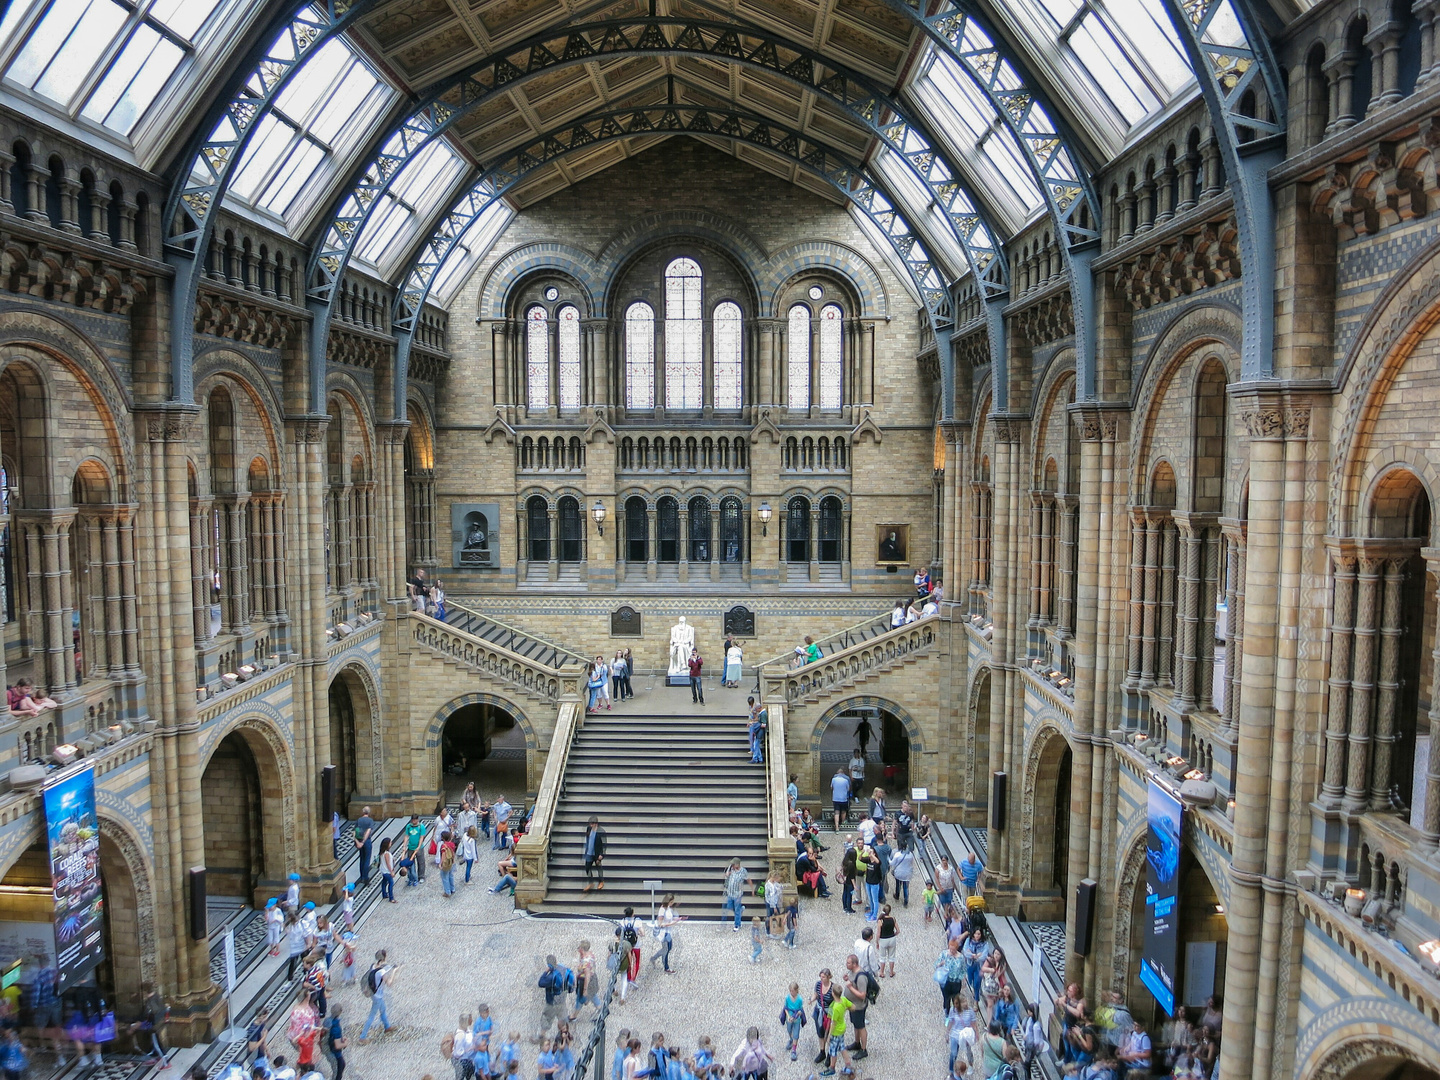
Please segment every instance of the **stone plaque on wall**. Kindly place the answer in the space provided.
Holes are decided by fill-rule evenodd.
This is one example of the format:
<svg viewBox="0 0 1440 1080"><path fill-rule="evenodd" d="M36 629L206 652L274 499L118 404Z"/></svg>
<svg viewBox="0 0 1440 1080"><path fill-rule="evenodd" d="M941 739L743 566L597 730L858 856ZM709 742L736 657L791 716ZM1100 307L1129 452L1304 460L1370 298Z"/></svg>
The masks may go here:
<svg viewBox="0 0 1440 1080"><path fill-rule="evenodd" d="M724 616L724 634L740 637L753 637L755 633L755 613L742 605L736 605L727 611Z"/></svg>
<svg viewBox="0 0 1440 1080"><path fill-rule="evenodd" d="M500 547L500 507L498 503L451 503L453 568L460 569L498 568Z"/></svg>
<svg viewBox="0 0 1440 1080"><path fill-rule="evenodd" d="M626 604L613 612L610 617L610 632L612 637L643 637L643 622L641 612Z"/></svg>

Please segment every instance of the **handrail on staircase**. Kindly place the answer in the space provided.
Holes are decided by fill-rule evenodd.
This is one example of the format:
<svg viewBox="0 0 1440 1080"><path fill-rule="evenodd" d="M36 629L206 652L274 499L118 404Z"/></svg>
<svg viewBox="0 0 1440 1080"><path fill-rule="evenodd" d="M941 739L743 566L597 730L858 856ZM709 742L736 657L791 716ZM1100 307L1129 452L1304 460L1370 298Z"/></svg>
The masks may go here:
<svg viewBox="0 0 1440 1080"><path fill-rule="evenodd" d="M564 656L568 661L577 663L583 666L589 663L591 658L565 646L559 644L543 635L517 627L493 616L481 613L465 605L454 602L447 598L447 609L462 612L476 619L496 625L510 633L509 643L501 646L513 651L516 639L527 639L537 641L546 646L555 657ZM557 669L564 668L564 663L551 663L547 665Z"/></svg>
<svg viewBox="0 0 1440 1080"><path fill-rule="evenodd" d="M765 751L767 803L767 860L771 880L783 881L788 889L795 889L794 873L796 848L789 834L788 768L786 758L785 719L785 704L783 698L765 699L768 730Z"/></svg>
<svg viewBox="0 0 1440 1080"><path fill-rule="evenodd" d="M881 614L872 616L815 641L823 651L828 645L834 644L837 651L850 648L864 640L857 637L861 632L883 622L888 626L891 612L887 611ZM795 654L793 649L760 662L756 668L763 668L769 665L781 664L786 667Z"/></svg>
<svg viewBox="0 0 1440 1080"><path fill-rule="evenodd" d="M555 730L536 799L529 829L515 845L517 865L516 906L526 908L543 901L548 890L548 861L550 838L555 813L561 797L568 756L575 737L584 720L583 702L577 698L560 702Z"/></svg>
<svg viewBox="0 0 1440 1080"><path fill-rule="evenodd" d="M797 708L802 706L807 697L836 688L853 679L880 671L935 644L939 620L937 613L900 627L888 628L882 633L805 665L789 669L778 664L762 665L758 675L765 702L777 699Z"/></svg>

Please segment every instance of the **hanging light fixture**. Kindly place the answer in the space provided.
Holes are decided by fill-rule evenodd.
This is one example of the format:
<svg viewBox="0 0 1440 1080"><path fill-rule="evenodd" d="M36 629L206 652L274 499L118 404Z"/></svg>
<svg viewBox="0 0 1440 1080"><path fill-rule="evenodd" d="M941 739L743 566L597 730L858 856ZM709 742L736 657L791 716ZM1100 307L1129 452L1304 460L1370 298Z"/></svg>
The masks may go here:
<svg viewBox="0 0 1440 1080"><path fill-rule="evenodd" d="M603 525L607 512L605 505L601 501L597 500L591 511L592 517L596 524L599 535L603 537Z"/></svg>
<svg viewBox="0 0 1440 1080"><path fill-rule="evenodd" d="M758 509L758 514L762 524L762 536L768 536L768 523L773 515L773 511L768 502L762 502Z"/></svg>

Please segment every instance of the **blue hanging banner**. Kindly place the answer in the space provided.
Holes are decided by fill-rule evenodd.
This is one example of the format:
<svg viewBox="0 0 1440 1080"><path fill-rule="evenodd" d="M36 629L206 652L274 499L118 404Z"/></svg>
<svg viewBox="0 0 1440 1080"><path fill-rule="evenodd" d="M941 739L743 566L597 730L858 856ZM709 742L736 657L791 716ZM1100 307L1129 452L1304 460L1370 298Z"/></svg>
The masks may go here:
<svg viewBox="0 0 1440 1080"><path fill-rule="evenodd" d="M99 833L93 768L83 769L44 789L44 800L52 878L59 993L81 981L103 958L103 892L100 867Z"/></svg>
<svg viewBox="0 0 1440 1080"><path fill-rule="evenodd" d="M1175 1013L1178 958L1178 887L1183 815L1183 805L1177 796L1152 779L1149 784L1147 807L1146 884L1146 910L1145 937L1140 970L1141 980L1169 1016Z"/></svg>

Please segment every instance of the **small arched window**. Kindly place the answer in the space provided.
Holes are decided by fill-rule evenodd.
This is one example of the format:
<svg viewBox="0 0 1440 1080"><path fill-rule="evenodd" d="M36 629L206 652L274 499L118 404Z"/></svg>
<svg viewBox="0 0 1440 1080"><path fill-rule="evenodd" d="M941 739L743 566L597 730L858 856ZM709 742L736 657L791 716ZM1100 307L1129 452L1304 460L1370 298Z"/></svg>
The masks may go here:
<svg viewBox="0 0 1440 1080"><path fill-rule="evenodd" d="M788 314L787 353L787 408L798 410L808 409L810 404L810 364L811 358L810 325L810 311L804 304L794 304Z"/></svg>
<svg viewBox="0 0 1440 1080"><path fill-rule="evenodd" d="M527 503L527 522L529 537L529 560L533 562L548 562L550 555L550 530L548 508L545 498L537 495L530 498Z"/></svg>
<svg viewBox="0 0 1440 1080"><path fill-rule="evenodd" d="M741 563L743 553L743 536L742 507L739 498L729 497L721 502L720 525L721 558L725 563Z"/></svg>
<svg viewBox="0 0 1440 1080"><path fill-rule="evenodd" d="M674 497L666 496L658 500L656 506L656 529L657 561L664 563L679 562L679 527L678 502Z"/></svg>
<svg viewBox="0 0 1440 1080"><path fill-rule="evenodd" d="M724 410L739 410L742 406L743 369L742 364L742 313L738 305L727 300L715 307L713 323L713 356L714 408Z"/></svg>
<svg viewBox="0 0 1440 1080"><path fill-rule="evenodd" d="M636 301L627 309L625 320L626 390L626 405L628 409L651 410L655 405L654 385L655 372L654 311L644 301Z"/></svg>
<svg viewBox="0 0 1440 1080"><path fill-rule="evenodd" d="M819 517L818 562L839 563L842 559L842 501L836 496L827 496L821 500Z"/></svg>
<svg viewBox="0 0 1440 1080"><path fill-rule="evenodd" d="M786 537L786 561L791 562L809 562L810 520L810 501L802 496L796 496L790 500L787 510Z"/></svg>
<svg viewBox="0 0 1440 1080"><path fill-rule="evenodd" d="M530 408L544 408L550 406L550 345L547 313L543 307L536 305L526 311L527 357L527 399Z"/></svg>
<svg viewBox="0 0 1440 1080"><path fill-rule="evenodd" d="M633 495L625 503L625 557L627 562L645 563L648 558L648 519L646 503L643 497Z"/></svg>
<svg viewBox="0 0 1440 1080"><path fill-rule="evenodd" d="M842 340L843 316L839 305L829 304L822 309L820 317L819 348L819 404L822 409L841 409L843 398L843 355Z"/></svg>
<svg viewBox="0 0 1440 1080"><path fill-rule="evenodd" d="M583 533L578 500L572 496L564 496L558 501L557 510L559 533L559 562L577 563L583 560Z"/></svg>
<svg viewBox="0 0 1440 1080"><path fill-rule="evenodd" d="M559 407L568 410L579 409L581 402L580 312L574 305L565 305L558 310L559 394Z"/></svg>
<svg viewBox="0 0 1440 1080"><path fill-rule="evenodd" d="M703 279L699 265L690 258L677 258L665 270L665 368L666 406L671 409L700 409L703 404L703 325L702 307Z"/></svg>

